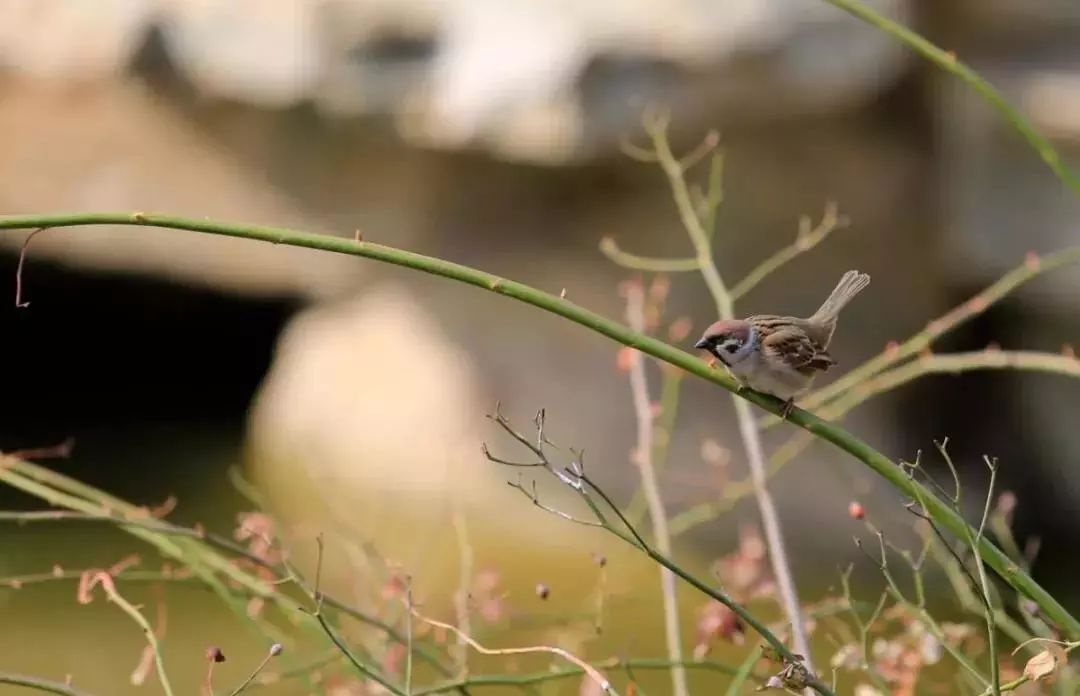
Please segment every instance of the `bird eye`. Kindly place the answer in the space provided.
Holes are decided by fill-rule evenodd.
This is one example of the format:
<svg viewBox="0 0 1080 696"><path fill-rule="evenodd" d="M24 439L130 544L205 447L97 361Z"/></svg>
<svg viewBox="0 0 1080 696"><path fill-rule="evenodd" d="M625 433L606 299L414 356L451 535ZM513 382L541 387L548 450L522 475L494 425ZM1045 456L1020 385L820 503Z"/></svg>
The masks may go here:
<svg viewBox="0 0 1080 696"><path fill-rule="evenodd" d="M722 343L721 348L726 352L734 352L738 350L742 343L737 339L727 339Z"/></svg>

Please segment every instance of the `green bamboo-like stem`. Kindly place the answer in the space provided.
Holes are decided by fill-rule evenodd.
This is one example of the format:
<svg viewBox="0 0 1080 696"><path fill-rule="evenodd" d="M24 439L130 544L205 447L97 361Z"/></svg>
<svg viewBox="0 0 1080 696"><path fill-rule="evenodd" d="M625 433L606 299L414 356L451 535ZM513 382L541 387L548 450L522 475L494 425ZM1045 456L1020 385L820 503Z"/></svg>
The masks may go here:
<svg viewBox="0 0 1080 696"><path fill-rule="evenodd" d="M0 481L57 506L70 508L77 511L54 510L38 512L18 512L0 511L0 522L33 523L62 521L106 523L114 525L155 546L163 553L172 556L192 569L198 577L189 579L204 582L213 590L218 590L210 581L220 584L215 575L205 573L206 566L235 568L236 580L247 576L228 559L209 551L203 552L199 545L215 547L274 571L280 570L231 541L218 535L154 519L131 519L140 511L137 507L90 486L35 464L10 457L0 457ZM322 604L379 630L399 644L406 645L406 637L390 624L331 596L322 594ZM292 600L276 592L267 594L261 581L252 577L251 582L241 584L247 594L264 598L295 610ZM426 645L413 645L417 656L432 665L446 677L451 672ZM170 537L186 538L192 544L185 548L178 547ZM129 571L117 577L121 580L127 580L139 575L137 571ZM288 568L293 581L304 589L302 579ZM0 587L20 578L0 578ZM114 514L97 513L103 506ZM65 573L53 579L65 577Z"/></svg>
<svg viewBox="0 0 1080 696"><path fill-rule="evenodd" d="M783 403L774 397L745 388L739 390L733 379L693 355L654 338L635 333L620 324L557 296L542 292L527 285L459 264L374 243L301 232L283 228L243 225L141 213L83 213L73 214L12 216L0 218L0 229L31 229L113 224L186 230L364 257L450 279L513 298L565 318L622 344L641 351L723 388L774 414L780 414ZM866 464L908 498L925 500L927 512L941 527L958 536L962 535L966 522L947 504L908 477L891 459L854 435L801 409L794 409L788 417L789 422L836 446ZM1080 623L1056 600L985 537L979 544L979 551L984 561L1007 582L1038 605L1046 618L1055 623L1071 638L1080 638Z"/></svg>
<svg viewBox="0 0 1080 696"><path fill-rule="evenodd" d="M1028 142L1062 183L1075 195L1080 198L1080 177L1064 164L1060 155L1046 139L985 79L957 58L954 53L944 50L915 32L875 11L858 0L823 0L828 3L862 20L901 42L943 70L959 78L1002 115L1007 122Z"/></svg>
<svg viewBox="0 0 1080 696"><path fill-rule="evenodd" d="M88 693L70 686L64 683L52 681L27 675L0 672L0 683L37 691L64 696L89 696Z"/></svg>

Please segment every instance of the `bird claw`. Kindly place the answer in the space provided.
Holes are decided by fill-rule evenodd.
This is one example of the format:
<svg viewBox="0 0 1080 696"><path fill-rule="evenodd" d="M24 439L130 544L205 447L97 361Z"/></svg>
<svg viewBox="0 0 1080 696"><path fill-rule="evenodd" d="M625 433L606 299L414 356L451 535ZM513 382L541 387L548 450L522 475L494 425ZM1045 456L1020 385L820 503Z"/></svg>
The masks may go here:
<svg viewBox="0 0 1080 696"><path fill-rule="evenodd" d="M791 398L786 401L783 404L780 415L782 420L787 420L795 406L794 399L795 398Z"/></svg>

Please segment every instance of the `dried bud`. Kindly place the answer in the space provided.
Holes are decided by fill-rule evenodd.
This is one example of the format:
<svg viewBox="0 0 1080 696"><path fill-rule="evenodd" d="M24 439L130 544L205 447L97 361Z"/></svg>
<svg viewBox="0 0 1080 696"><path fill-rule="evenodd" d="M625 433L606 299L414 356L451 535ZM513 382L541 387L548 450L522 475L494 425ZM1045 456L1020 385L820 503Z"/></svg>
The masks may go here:
<svg viewBox="0 0 1080 696"><path fill-rule="evenodd" d="M1032 681L1038 681L1054 675L1060 663L1057 657L1049 650L1044 650L1028 660L1023 671L1023 676Z"/></svg>
<svg viewBox="0 0 1080 696"><path fill-rule="evenodd" d="M619 349L616 356L616 367L621 372L629 372L633 366L635 358L636 358L634 349L628 347L624 347Z"/></svg>
<svg viewBox="0 0 1080 696"><path fill-rule="evenodd" d="M215 663L222 663L226 661L225 655L219 647L215 646L211 646L206 649L206 657L208 661Z"/></svg>
<svg viewBox="0 0 1080 696"><path fill-rule="evenodd" d="M656 303L662 303L666 301L670 290L670 279L665 275L658 275L654 277L648 291L649 299Z"/></svg>
<svg viewBox="0 0 1080 696"><path fill-rule="evenodd" d="M996 507L996 512L1001 515L1007 525L1011 525L1014 513L1018 503L1017 496L1011 491L1003 491L998 497Z"/></svg>
<svg viewBox="0 0 1080 696"><path fill-rule="evenodd" d="M271 657L276 657L282 654L284 649L282 644L278 643L275 643L271 645L269 653Z"/></svg>
<svg viewBox="0 0 1080 696"><path fill-rule="evenodd" d="M550 592L550 587L543 583L538 583L535 588L535 592L537 596L542 600L548 599Z"/></svg>
<svg viewBox="0 0 1080 696"><path fill-rule="evenodd" d="M864 507L858 501L852 501L848 507L848 514L851 519L859 521L864 520L866 515Z"/></svg>
<svg viewBox="0 0 1080 696"><path fill-rule="evenodd" d="M691 320L686 317L680 317L671 324L668 330L668 338L671 343L680 343L689 336L693 326Z"/></svg>
<svg viewBox="0 0 1080 696"><path fill-rule="evenodd" d="M776 689L783 689L784 685L780 678L776 676L771 676L762 687L757 690Z"/></svg>
<svg viewBox="0 0 1080 696"><path fill-rule="evenodd" d="M723 467L729 464L731 457L731 452L716 441L712 439L707 439L702 442L700 454L703 460L709 464L715 466Z"/></svg>

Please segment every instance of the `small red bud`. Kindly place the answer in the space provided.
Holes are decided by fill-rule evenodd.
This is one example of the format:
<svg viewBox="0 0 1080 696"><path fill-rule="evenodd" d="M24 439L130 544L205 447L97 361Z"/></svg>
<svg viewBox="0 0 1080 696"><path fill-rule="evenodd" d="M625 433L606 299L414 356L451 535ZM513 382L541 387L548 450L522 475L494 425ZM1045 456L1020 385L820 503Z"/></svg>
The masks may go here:
<svg viewBox="0 0 1080 696"><path fill-rule="evenodd" d="M215 646L211 646L206 649L206 656L209 661L215 663L222 663L226 661L225 655L219 647Z"/></svg>
<svg viewBox="0 0 1080 696"><path fill-rule="evenodd" d="M865 509L858 501L852 501L848 507L848 514L851 519L860 521L865 519Z"/></svg>
<svg viewBox="0 0 1080 696"><path fill-rule="evenodd" d="M546 584L542 583L537 583L535 590L536 594L541 600L547 600L550 594L550 588Z"/></svg>

